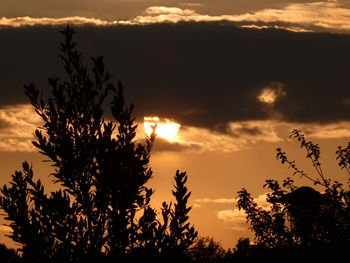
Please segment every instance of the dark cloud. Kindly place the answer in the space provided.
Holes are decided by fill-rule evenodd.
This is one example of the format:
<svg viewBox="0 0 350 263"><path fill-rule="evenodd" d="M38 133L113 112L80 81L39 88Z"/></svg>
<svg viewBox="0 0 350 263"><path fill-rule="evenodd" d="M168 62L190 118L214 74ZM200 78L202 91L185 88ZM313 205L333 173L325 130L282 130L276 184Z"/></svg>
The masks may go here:
<svg viewBox="0 0 350 263"><path fill-rule="evenodd" d="M86 58L103 54L107 65L116 80L121 80L124 84L128 101L135 103L137 116L155 115L174 119L185 125L215 128L230 121L269 119L271 111L278 112L280 117L288 121L309 122L331 122L350 119L350 105L344 102L350 99L350 81L349 77L350 63L350 36L337 34L315 33L296 33L279 30L259 30L238 28L231 23L219 23L194 23L160 24L144 26L88 27L78 27L76 37ZM27 102L23 94L23 84L33 81L42 86L47 76L54 75L62 76L61 66L57 49L60 39L57 27L28 27L30 28L7 29L0 30L0 105ZM278 98L266 111L266 105L256 99L263 89L272 83L282 83L285 95Z"/></svg>
<svg viewBox="0 0 350 263"><path fill-rule="evenodd" d="M347 8L350 8L350 0L338 0L337 2L339 6Z"/></svg>
<svg viewBox="0 0 350 263"><path fill-rule="evenodd" d="M3 130L12 126L13 124L7 121L8 120L0 119L0 130Z"/></svg>
<svg viewBox="0 0 350 263"><path fill-rule="evenodd" d="M249 123L240 122L242 123L240 123L235 127L226 122L227 123L220 123L215 125L211 127L209 127L212 131L217 133L229 135L235 138L243 138L247 136L252 136L252 137L256 136L260 136L265 134L265 129L263 129L267 127L262 127L257 124L257 126L253 126Z"/></svg>
<svg viewBox="0 0 350 263"><path fill-rule="evenodd" d="M245 134L249 134L247 135L253 136L264 135L263 130L258 127L246 127L242 126L244 127L237 129L237 130L238 135Z"/></svg>
<svg viewBox="0 0 350 263"><path fill-rule="evenodd" d="M201 146L199 144L191 143L187 144L176 142L171 142L166 140L159 137L157 138L156 139L153 148L154 151L159 152L165 152L163 151L172 152L191 151L191 150L196 151L197 151L201 150Z"/></svg>

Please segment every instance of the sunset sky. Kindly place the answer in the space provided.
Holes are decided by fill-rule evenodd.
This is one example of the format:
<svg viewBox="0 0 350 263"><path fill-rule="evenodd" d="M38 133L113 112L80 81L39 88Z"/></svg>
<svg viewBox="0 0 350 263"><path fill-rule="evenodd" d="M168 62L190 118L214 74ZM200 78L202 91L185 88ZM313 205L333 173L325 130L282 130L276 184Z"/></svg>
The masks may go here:
<svg viewBox="0 0 350 263"><path fill-rule="evenodd" d="M127 101L135 104L135 115L139 127L138 138L142 139L148 127L143 117L159 117L145 120L159 122L159 134L151 159L154 177L149 184L155 189L154 205L159 206L162 201L171 199L172 179L177 169L188 172L192 206L191 221L202 236L212 236L226 248L233 247L240 237L251 237L242 212L237 209L235 198L242 187L247 188L260 204L264 207L264 180L273 178L281 180L293 173L275 159L276 147L281 147L304 170L314 175L312 167L295 141L289 139L290 131L295 128L302 130L307 137L321 146L321 160L329 177L346 182L346 173L337 167L335 151L338 145L346 145L350 138L350 0L313 1L293 0L161 0L1 0L0 5L0 185L8 182L12 173L21 168L21 162L25 160L32 162L37 177L49 183L50 167L31 145L34 129L41 124L23 93L23 85L34 81L45 93L49 90L45 80L52 75L63 77L62 63L59 58L58 47L62 38L58 32L67 22L76 28L76 39L87 63L90 57L104 55L106 66L116 81L123 82ZM0 226L1 242L5 242L6 227ZM307 180L295 177L297 185L311 184Z"/></svg>

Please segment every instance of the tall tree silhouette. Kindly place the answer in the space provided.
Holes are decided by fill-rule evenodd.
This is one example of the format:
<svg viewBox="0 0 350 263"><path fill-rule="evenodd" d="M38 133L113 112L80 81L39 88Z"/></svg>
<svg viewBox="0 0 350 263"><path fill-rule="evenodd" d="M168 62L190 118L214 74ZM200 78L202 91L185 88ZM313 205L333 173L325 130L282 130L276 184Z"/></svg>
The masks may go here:
<svg viewBox="0 0 350 263"><path fill-rule="evenodd" d="M10 236L14 241L22 245L23 258L33 261L77 262L84 259L102 256L123 257L130 254L136 249L143 249L152 244L152 249L157 245L161 247L171 246L163 240L175 239L177 247L186 250L196 235L193 227L189 227L187 200L189 196L185 187L186 174L177 172L175 177L176 183L175 195L178 201L174 209L163 206L163 224L156 217L158 213L149 205L153 190L145 186L153 174L149 165L151 148L155 137L154 132L150 137L146 137L144 144L136 143L135 139L137 126L132 116L133 106L125 105L122 83L118 83L117 87L111 83L111 75L104 69L103 57L93 58L92 78L83 62L82 56L76 49L77 44L73 40L74 30L67 27L60 32L66 37L60 48L67 79L63 81L55 77L48 78L48 82L51 88L51 96L47 100L33 84L25 86L25 93L29 98L36 112L42 119L43 127L35 131L34 146L48 158L54 168L52 176L61 189L47 195L40 180L34 181L32 168L27 162L23 162L23 171L17 171L12 177L12 182L1 189L0 206L6 213L13 232ZM106 121L103 116L103 106L108 95L112 95L111 112L115 121ZM166 226L170 219L170 227Z"/></svg>
<svg viewBox="0 0 350 263"><path fill-rule="evenodd" d="M144 213L140 220L140 226L142 230L139 237L138 242L141 242L137 250L137 255L147 253L147 257L153 254L160 255L165 260L173 262L182 262L189 259L191 255L189 249L196 239L198 234L193 225L190 224L188 215L191 209L191 208L187 203L191 194L185 185L187 181L187 173L177 170L174 179L174 189L172 193L175 198L175 202L170 204L163 202L161 210L162 217L162 221L155 221L156 215L156 211L150 207L144 210Z"/></svg>

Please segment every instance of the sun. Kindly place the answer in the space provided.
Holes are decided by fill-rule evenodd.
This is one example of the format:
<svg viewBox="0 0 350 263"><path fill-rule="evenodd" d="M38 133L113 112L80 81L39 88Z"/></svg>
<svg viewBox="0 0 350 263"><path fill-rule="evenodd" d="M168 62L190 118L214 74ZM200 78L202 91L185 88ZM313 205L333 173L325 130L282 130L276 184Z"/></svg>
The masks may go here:
<svg viewBox="0 0 350 263"><path fill-rule="evenodd" d="M153 131L153 129L156 125L156 131L155 129L156 136L167 140L172 142L178 140L178 132L181 126L180 124L172 121L168 119L161 119L158 117L151 117L147 116L149 117L144 117L144 129L147 136L151 135Z"/></svg>

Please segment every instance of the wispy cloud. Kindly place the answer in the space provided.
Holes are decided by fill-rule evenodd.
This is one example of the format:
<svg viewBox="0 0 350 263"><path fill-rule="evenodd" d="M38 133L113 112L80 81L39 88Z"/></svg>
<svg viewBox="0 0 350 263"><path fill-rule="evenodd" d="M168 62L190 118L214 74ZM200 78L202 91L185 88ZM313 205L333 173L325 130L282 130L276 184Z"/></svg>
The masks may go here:
<svg viewBox="0 0 350 263"><path fill-rule="evenodd" d="M336 1L329 1L325 2L303 3L295 3L287 5L284 9L265 9L252 13L248 13L237 16L235 16L236 21L264 22L265 23L275 23L282 22L292 24L301 25L308 28L322 28L326 30L348 31L350 28L350 22L349 18L350 14L350 9L341 7Z"/></svg>
<svg viewBox="0 0 350 263"><path fill-rule="evenodd" d="M24 17L16 17L14 18L0 17L0 27L12 27L35 26L39 25L50 26L60 26L68 24L73 25L88 25L103 26L112 25L116 23L94 18L89 18L77 16L70 17L56 18L50 18L46 17L36 18L26 16Z"/></svg>
<svg viewBox="0 0 350 263"><path fill-rule="evenodd" d="M278 143L282 143L288 139L293 129L300 129L309 139L322 139L326 140L350 138L350 122L346 121L326 124L316 123L299 123L287 122L276 120L258 120L254 121L249 121L231 122L225 125L222 128L218 127L216 132L208 129L194 127L190 127L182 131L180 129L180 135L183 142L190 143L196 146L196 151L210 151L235 152L250 149L256 144L261 142Z"/></svg>
<svg viewBox="0 0 350 263"><path fill-rule="evenodd" d="M215 130L204 128L190 126L192 127L181 126L176 141L168 141L161 138L156 138L154 149L160 151L181 151L204 152L213 152L217 151L222 152L235 152L250 148L254 144L261 141L270 142L277 142L282 141L276 130L277 123L273 121L256 120L258 121L249 121L231 122L214 128ZM143 138L145 134L143 124L141 123L138 130L139 140Z"/></svg>
<svg viewBox="0 0 350 263"><path fill-rule="evenodd" d="M286 93L283 86L284 86L283 83L279 82L272 82L272 83L263 88L257 98L260 102L267 104L273 105L279 97L287 95L286 94Z"/></svg>
<svg viewBox="0 0 350 263"><path fill-rule="evenodd" d="M235 209L227 209L221 210L216 212L217 218L223 222L226 226L227 227L234 231L246 231L248 227L246 219L246 215L244 211L237 208L233 208ZM270 210L270 204L266 201L267 193L264 193L255 198L254 199L255 202L262 208L266 210ZM236 199L232 202L232 206L234 203L236 207L236 204L237 200ZM220 199L211 199L213 201L218 200Z"/></svg>
<svg viewBox="0 0 350 263"><path fill-rule="evenodd" d="M200 7L203 5L200 3L196 3L188 2L187 3L183 3L179 4L182 6L193 7Z"/></svg>
<svg viewBox="0 0 350 263"><path fill-rule="evenodd" d="M8 26L13 27L43 25L51 25L55 26L68 24L79 25L93 25L100 26L123 25L138 25L168 22L175 23L183 21L208 22L228 21L237 23L243 27L249 27L261 29L266 28L278 28L301 32L316 30L335 32L350 32L350 9L343 7L336 1L329 0L310 3L291 3L280 9L264 9L254 12L245 13L237 15L226 14L224 15L215 15L201 14L191 8L201 6L197 3L185 3L181 6L185 8L162 6L153 6L149 7L141 14L128 20L119 20L109 21L96 18L90 18L77 16L60 18L52 18L44 17L40 18L24 17L9 18L5 17L0 18L0 26Z"/></svg>
<svg viewBox="0 0 350 263"><path fill-rule="evenodd" d="M31 105L14 105L0 108L0 151L9 152L17 151L26 152L35 150L31 143L35 129L40 125L40 120L34 111Z"/></svg>
<svg viewBox="0 0 350 263"><path fill-rule="evenodd" d="M144 14L136 17L128 22L131 23L151 23L168 22L195 21L199 22L204 21L208 22L219 21L227 21L243 23L248 23L243 27L255 26L255 28L261 28L268 27L289 29L293 31L302 31L314 29L320 29L326 31L350 31L350 9L342 7L335 1L320 2L311 3L292 3L281 9L265 9L254 12L237 15L220 15L216 16L210 15L200 14L193 10L176 8L172 7L156 6L151 7L145 10ZM267 25L262 25L258 23L264 23Z"/></svg>
<svg viewBox="0 0 350 263"><path fill-rule="evenodd" d="M155 151L191 151L195 152L212 151L217 151L230 152L239 151L250 147L250 145L260 141L277 142L281 140L275 129L274 122L268 121L243 121L241 122L233 122L225 125L225 130L219 130L215 131L208 129L196 127L181 127L176 141L170 141L160 138L156 138ZM36 150L32 145L33 135L36 128L41 125L40 119L34 111L31 105L18 105L8 106L0 108L0 151L18 151L27 152ZM143 124L139 124L138 139L145 138L145 133Z"/></svg>
<svg viewBox="0 0 350 263"><path fill-rule="evenodd" d="M205 198L200 198L202 199L197 199L193 202L198 203L206 203L223 204L232 204L234 203L236 199L234 198L219 198L215 199Z"/></svg>
<svg viewBox="0 0 350 263"><path fill-rule="evenodd" d="M161 138L156 138L155 151L163 151L216 152L235 152L251 148L255 143L263 142L278 143L288 139L291 130L295 128L302 130L308 138L325 139L350 138L350 122L345 121L341 122L326 124L304 123L291 123L274 120L258 120L254 121L243 121L231 122L219 127L214 130L200 127L190 127L182 126L179 131L177 140L170 142ZM19 151L25 152L37 150L32 146L33 134L36 128L41 125L41 121L30 105L17 105L2 107L0 109L0 151L6 152L11 151ZM231 199L217 199L215 200L203 199L197 202L207 203L211 202L222 203L226 203L232 201ZM138 133L138 139L144 138L145 134L143 124L139 124Z"/></svg>
<svg viewBox="0 0 350 263"><path fill-rule="evenodd" d="M227 227L234 231L246 231L247 229L246 220L246 216L244 212L244 211L236 209L225 209L227 210L222 210L217 212L217 218L223 222L226 226Z"/></svg>
<svg viewBox="0 0 350 263"><path fill-rule="evenodd" d="M194 127L185 127L179 134L182 141L196 143L200 145L202 150L207 151L212 151L233 152L245 149L250 148L252 144L263 141L268 142L278 142L283 139L276 133L275 127L276 123L272 121L262 121L258 120L256 121L247 121L231 122L221 126L216 127L214 131L209 129Z"/></svg>
<svg viewBox="0 0 350 263"><path fill-rule="evenodd" d="M346 121L342 122L327 124L323 124L305 125L300 128L303 132L304 131L307 136L318 139L329 139L346 138L350 138L350 122L344 122Z"/></svg>

